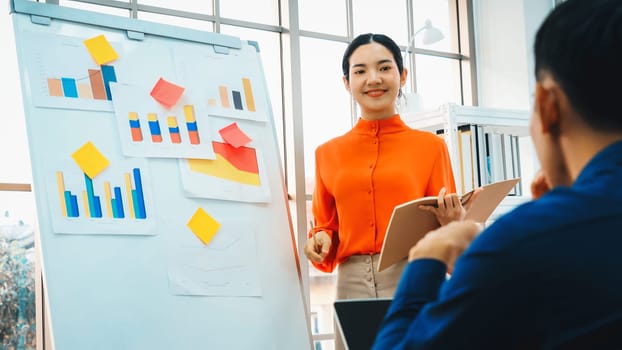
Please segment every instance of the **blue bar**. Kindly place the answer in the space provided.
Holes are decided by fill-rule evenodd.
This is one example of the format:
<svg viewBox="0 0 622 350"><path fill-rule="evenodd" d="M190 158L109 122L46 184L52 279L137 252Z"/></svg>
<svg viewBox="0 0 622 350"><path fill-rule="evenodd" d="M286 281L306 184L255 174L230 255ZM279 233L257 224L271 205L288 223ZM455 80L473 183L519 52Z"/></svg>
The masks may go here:
<svg viewBox="0 0 622 350"><path fill-rule="evenodd" d="M129 124L131 128L140 128L140 122L137 118L136 120L129 120Z"/></svg>
<svg viewBox="0 0 622 350"><path fill-rule="evenodd" d="M179 127L169 127L169 132L172 133L178 133L180 132L179 129L180 131Z"/></svg>
<svg viewBox="0 0 622 350"><path fill-rule="evenodd" d="M188 131L198 131L197 125L196 121L192 122L186 122Z"/></svg>
<svg viewBox="0 0 622 350"><path fill-rule="evenodd" d="M243 110L241 95L239 91L237 91L233 90L232 92L234 105L235 109L239 110Z"/></svg>
<svg viewBox="0 0 622 350"><path fill-rule="evenodd" d="M123 218L125 217L124 212L122 199L121 188L119 187L114 187L115 201L116 209L116 213L115 218Z"/></svg>
<svg viewBox="0 0 622 350"><path fill-rule="evenodd" d="M111 201L111 206L113 214L113 218L119 218L117 210L117 203L116 199L112 198Z"/></svg>
<svg viewBox="0 0 622 350"><path fill-rule="evenodd" d="M101 68L104 83L107 97L107 100L111 100L112 98L109 83L112 82L117 82L117 79L114 68L113 66L106 65L102 65Z"/></svg>
<svg viewBox="0 0 622 350"><path fill-rule="evenodd" d="M75 195L70 195L70 199L72 216L70 217L77 217L81 216L79 214L77 196Z"/></svg>
<svg viewBox="0 0 622 350"><path fill-rule="evenodd" d="M148 123L151 135L161 135L161 131L160 128L159 123L156 119L156 121L148 121Z"/></svg>
<svg viewBox="0 0 622 350"><path fill-rule="evenodd" d="M86 189L88 201L90 216L92 217L96 217L95 215L96 211L96 207L94 201L94 193L92 179L86 174L84 174Z"/></svg>
<svg viewBox="0 0 622 350"><path fill-rule="evenodd" d="M135 186L135 188L132 192L134 203L135 215L137 219L146 219L146 211L145 206L143 189L141 177L140 173L140 169L134 167L133 171Z"/></svg>
<svg viewBox="0 0 622 350"><path fill-rule="evenodd" d="M63 89L63 93L65 97L69 97L76 98L78 97L77 87L75 79L69 78L61 78L62 85Z"/></svg>
<svg viewBox="0 0 622 350"><path fill-rule="evenodd" d="M67 216L70 217L77 217L77 215L75 215L73 211L72 200L71 192L67 190L65 190L64 193L65 204L67 212Z"/></svg>
<svg viewBox="0 0 622 350"><path fill-rule="evenodd" d="M103 215L102 214L101 201L99 196L94 196L94 201L95 213L91 213L91 216L94 217L98 218L102 218Z"/></svg>

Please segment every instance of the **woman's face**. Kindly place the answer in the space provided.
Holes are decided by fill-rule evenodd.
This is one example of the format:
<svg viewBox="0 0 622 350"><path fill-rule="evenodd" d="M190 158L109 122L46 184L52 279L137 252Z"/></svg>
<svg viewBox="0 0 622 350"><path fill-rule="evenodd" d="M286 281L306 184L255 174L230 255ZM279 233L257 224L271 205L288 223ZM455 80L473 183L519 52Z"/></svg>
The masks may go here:
<svg viewBox="0 0 622 350"><path fill-rule="evenodd" d="M358 104L361 109L361 118L369 120L382 119L396 114L395 104L400 88L405 84L407 73L405 69L401 75L390 51L379 43L373 42L358 47L349 58L349 82L344 76L344 84Z"/></svg>

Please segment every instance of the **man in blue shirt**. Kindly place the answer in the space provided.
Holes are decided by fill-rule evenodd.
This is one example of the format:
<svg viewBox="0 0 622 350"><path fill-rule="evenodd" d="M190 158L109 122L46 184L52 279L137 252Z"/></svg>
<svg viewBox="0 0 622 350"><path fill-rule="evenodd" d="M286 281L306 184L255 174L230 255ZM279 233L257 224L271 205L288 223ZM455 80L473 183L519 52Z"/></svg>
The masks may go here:
<svg viewBox="0 0 622 350"><path fill-rule="evenodd" d="M409 251L409 261L375 342L374 349L556 349L622 318L622 107L622 0L567 0L553 10L538 30L535 42L535 70L537 81L530 131L544 175L533 189L547 188L546 192L495 221L492 225L481 232L478 224L469 221L455 222L430 233ZM622 332L618 328L615 338L605 338L605 349L622 349ZM445 280L446 272L451 272L451 279Z"/></svg>

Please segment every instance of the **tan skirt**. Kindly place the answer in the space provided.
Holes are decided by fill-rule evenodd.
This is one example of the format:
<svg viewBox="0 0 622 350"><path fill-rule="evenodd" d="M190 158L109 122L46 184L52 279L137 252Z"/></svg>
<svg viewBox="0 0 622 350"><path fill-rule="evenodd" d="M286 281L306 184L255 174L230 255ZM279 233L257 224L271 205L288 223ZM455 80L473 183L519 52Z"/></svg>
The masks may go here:
<svg viewBox="0 0 622 350"><path fill-rule="evenodd" d="M354 255L338 266L337 287L337 299L385 298L392 297L396 289L403 270L407 262L405 259L387 268L380 272L377 271L380 254L373 255Z"/></svg>

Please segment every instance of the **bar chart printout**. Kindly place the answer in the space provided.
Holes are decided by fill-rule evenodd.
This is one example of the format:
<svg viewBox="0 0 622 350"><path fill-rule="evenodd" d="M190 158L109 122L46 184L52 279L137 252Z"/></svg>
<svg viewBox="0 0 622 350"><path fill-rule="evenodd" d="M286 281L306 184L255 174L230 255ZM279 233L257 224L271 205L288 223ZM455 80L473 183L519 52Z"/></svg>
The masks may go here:
<svg viewBox="0 0 622 350"><path fill-rule="evenodd" d="M101 189L104 194L104 198L103 203L101 196L96 195L93 181L88 175L84 174L84 188L79 195L74 193L67 189L65 185L64 174L62 171L57 171L56 178L62 215L67 218L81 218L100 219L104 218L115 219L137 219L135 220L147 219L144 190L143 188L141 172L139 168L134 168L131 173L125 173L123 180L124 186L112 186L109 181L104 181Z"/></svg>
<svg viewBox="0 0 622 350"><path fill-rule="evenodd" d="M218 85L218 95L221 107L227 109L231 109L233 102L233 107L235 110L242 111L256 112L255 100L252 87L251 80L248 78L242 78L242 90L231 89L225 85ZM208 105L213 107L218 105L218 100L213 98L208 98Z"/></svg>
<svg viewBox="0 0 622 350"><path fill-rule="evenodd" d="M112 97L110 90L110 82L117 82L117 78L114 66L110 65L103 65L98 69L88 69L83 77L47 77L47 83L49 96L86 99L106 100L111 101Z"/></svg>

